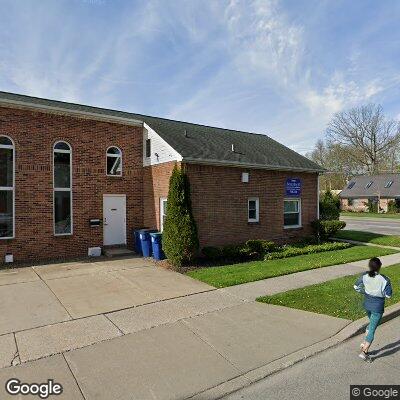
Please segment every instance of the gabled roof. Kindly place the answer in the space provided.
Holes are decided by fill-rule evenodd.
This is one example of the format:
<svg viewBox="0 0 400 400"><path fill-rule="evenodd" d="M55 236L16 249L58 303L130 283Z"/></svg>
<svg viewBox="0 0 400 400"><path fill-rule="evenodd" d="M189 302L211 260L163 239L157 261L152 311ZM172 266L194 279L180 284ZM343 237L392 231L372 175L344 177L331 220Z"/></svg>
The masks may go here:
<svg viewBox="0 0 400 400"><path fill-rule="evenodd" d="M400 197L400 174L392 173L385 173L387 174L369 175L361 175L352 178L340 194L340 198L369 198L376 197L393 198ZM392 182L392 184L388 183Z"/></svg>
<svg viewBox="0 0 400 400"><path fill-rule="evenodd" d="M94 117L114 119L118 122L146 123L161 137L182 156L183 161L201 163L242 166L251 168L263 168L281 170L316 172L323 172L324 169L310 160L265 135L219 128L155 117L77 104L39 98L4 92L0 92L0 104L18 104L49 111L61 111L65 112L89 114Z"/></svg>

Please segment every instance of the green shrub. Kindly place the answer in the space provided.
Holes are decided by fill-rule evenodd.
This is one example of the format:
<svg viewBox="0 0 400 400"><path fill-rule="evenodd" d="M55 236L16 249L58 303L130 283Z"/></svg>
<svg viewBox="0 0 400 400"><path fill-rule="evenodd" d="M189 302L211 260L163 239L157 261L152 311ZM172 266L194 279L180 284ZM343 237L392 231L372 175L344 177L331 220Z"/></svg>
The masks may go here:
<svg viewBox="0 0 400 400"><path fill-rule="evenodd" d="M316 237L320 240L324 240L332 236L337 232L342 229L347 225L344 221L334 220L318 220L312 222L312 226L314 230Z"/></svg>
<svg viewBox="0 0 400 400"><path fill-rule="evenodd" d="M367 205L368 209L368 212L373 213L378 213L378 204L377 200L368 199Z"/></svg>
<svg viewBox="0 0 400 400"><path fill-rule="evenodd" d="M190 193L190 185L187 175L180 169L175 166L172 173L169 184L168 202L167 205L168 208L164 225L164 229L162 237L162 243L166 256L173 265L179 267L186 263L193 261L197 254L199 245L196 223L193 217L191 206Z"/></svg>
<svg viewBox="0 0 400 400"><path fill-rule="evenodd" d="M335 195L330 191L328 190L320 196L319 206L320 218L322 220L339 220L340 214L340 201L339 197Z"/></svg>
<svg viewBox="0 0 400 400"><path fill-rule="evenodd" d="M273 252L265 256L265 260L279 259L284 258L307 254L311 254L329 251L340 250L352 247L351 243L335 242L330 243L325 243L317 245L310 245L302 247L298 247L288 246L282 250L278 252Z"/></svg>
<svg viewBox="0 0 400 400"><path fill-rule="evenodd" d="M263 255L270 252L277 250L277 246L274 242L265 240L247 240L246 245L252 253L258 253L259 255Z"/></svg>
<svg viewBox="0 0 400 400"><path fill-rule="evenodd" d="M222 247L222 253L223 257L230 259L238 259L246 257L250 257L251 251L246 245L247 244L237 244L235 245L229 245Z"/></svg>
<svg viewBox="0 0 400 400"><path fill-rule="evenodd" d="M388 213L400 213L400 203L399 201L391 200L388 203Z"/></svg>
<svg viewBox="0 0 400 400"><path fill-rule="evenodd" d="M209 247L204 247L202 250L203 255L207 258L211 260L216 260L221 258L222 257L222 253L221 248L217 247L207 246Z"/></svg>

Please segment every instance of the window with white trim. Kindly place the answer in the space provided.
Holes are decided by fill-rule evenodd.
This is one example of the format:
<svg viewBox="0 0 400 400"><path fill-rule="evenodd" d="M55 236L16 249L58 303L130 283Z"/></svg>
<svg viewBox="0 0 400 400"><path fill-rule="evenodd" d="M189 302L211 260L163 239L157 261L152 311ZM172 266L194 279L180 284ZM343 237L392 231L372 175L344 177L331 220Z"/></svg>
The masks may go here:
<svg viewBox="0 0 400 400"><path fill-rule="evenodd" d="M151 157L151 139L146 139L145 146L145 153L147 158Z"/></svg>
<svg viewBox="0 0 400 400"><path fill-rule="evenodd" d="M300 227L301 225L301 204L300 199L285 199L284 202L284 227L287 228Z"/></svg>
<svg viewBox="0 0 400 400"><path fill-rule="evenodd" d="M70 145L65 142L58 142L54 144L53 153L53 174L54 196L54 235L68 235L72 234L72 151Z"/></svg>
<svg viewBox="0 0 400 400"><path fill-rule="evenodd" d="M122 153L120 149L118 147L112 146L107 149L106 158L106 172L107 176L122 176Z"/></svg>
<svg viewBox="0 0 400 400"><path fill-rule="evenodd" d="M15 197L14 194L15 188L14 184L15 158L15 149L13 141L8 136L0 136L0 239L9 239L14 237L14 212L15 208L14 201Z"/></svg>
<svg viewBox="0 0 400 400"><path fill-rule="evenodd" d="M253 197L252 198L248 198L248 222L259 222L259 198Z"/></svg>
<svg viewBox="0 0 400 400"><path fill-rule="evenodd" d="M160 198L160 231L162 232L163 230L167 212L167 198Z"/></svg>

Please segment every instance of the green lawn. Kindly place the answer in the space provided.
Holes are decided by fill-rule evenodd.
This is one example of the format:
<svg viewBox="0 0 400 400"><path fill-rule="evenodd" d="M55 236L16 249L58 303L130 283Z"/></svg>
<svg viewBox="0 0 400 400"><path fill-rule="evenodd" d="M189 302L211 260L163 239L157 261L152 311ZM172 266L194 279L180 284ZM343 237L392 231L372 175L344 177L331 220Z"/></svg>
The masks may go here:
<svg viewBox="0 0 400 400"><path fill-rule="evenodd" d="M349 217L353 217L357 218L360 217L379 218L385 218L400 219L400 213L395 214L385 213L380 213L358 212L349 212L343 211L339 214L342 216Z"/></svg>
<svg viewBox="0 0 400 400"><path fill-rule="evenodd" d="M307 270L370 258L375 256L379 256L396 253L394 250L369 246L355 246L347 249L335 251L329 251L321 253L304 255L281 259L265 261L256 261L216 267L201 268L187 272L187 275L218 288L236 285L240 284L297 272Z"/></svg>
<svg viewBox="0 0 400 400"><path fill-rule="evenodd" d="M366 316L362 306L363 296L355 291L353 286L359 274L350 276L340 278L327 282L285 292L270 296L261 297L256 300L265 303L279 305L299 309L346 319L355 320ZM387 306L400 302L400 290L399 286L400 278L400 264L396 264L382 269L382 273L391 279L393 290L393 295L391 299L386 301Z"/></svg>
<svg viewBox="0 0 400 400"><path fill-rule="evenodd" d="M376 244L389 246L400 247L400 236L396 235L385 235L368 232L364 231L348 230L341 230L335 234L335 238L348 239L358 241L371 243Z"/></svg>

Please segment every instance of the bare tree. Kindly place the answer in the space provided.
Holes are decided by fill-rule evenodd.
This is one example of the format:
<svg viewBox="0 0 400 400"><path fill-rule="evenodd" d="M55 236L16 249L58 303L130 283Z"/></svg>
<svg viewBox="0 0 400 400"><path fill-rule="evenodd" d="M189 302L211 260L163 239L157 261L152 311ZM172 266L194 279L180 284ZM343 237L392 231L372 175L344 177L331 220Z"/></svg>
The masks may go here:
<svg viewBox="0 0 400 400"><path fill-rule="evenodd" d="M389 158L393 160L398 151L400 140L400 127L399 122L385 118L381 105L370 104L364 106L356 107L349 110L337 113L328 125L327 132L328 143L333 144L338 144L347 149L347 154L354 162L363 167L365 171L371 174L380 172L388 167L388 164L392 163Z"/></svg>

